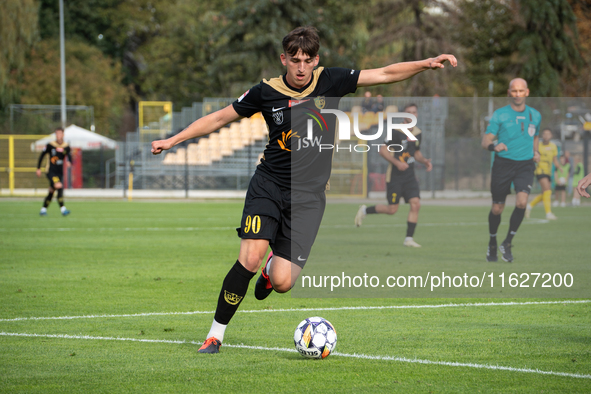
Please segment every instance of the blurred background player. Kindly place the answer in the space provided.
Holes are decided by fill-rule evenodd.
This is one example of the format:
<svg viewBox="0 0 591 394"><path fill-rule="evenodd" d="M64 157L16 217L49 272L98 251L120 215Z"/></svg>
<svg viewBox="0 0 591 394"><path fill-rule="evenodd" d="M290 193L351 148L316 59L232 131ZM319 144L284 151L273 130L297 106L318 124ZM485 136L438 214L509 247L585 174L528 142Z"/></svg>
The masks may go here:
<svg viewBox="0 0 591 394"><path fill-rule="evenodd" d="M45 146L39 158L36 173L39 178L41 175L41 166L43 158L46 154L50 156L46 168L47 170L46 175L49 181L49 185L48 194L44 200L43 205L40 211L41 216L47 216L47 208L51 202L55 191L57 190L58 197L58 201L62 215L65 216L71 212L64 206L63 187L63 174L64 162L66 163L66 168L69 167L72 161L69 145L64 142L64 129L60 127L55 129L56 140L49 143ZM65 162L66 157L69 161Z"/></svg>
<svg viewBox="0 0 591 394"><path fill-rule="evenodd" d="M583 179L584 171L582 160L580 155L575 155L574 160L574 168L572 172L573 174L572 182L573 186L573 191L572 206L577 207L575 206L580 206L580 195L577 189L578 183Z"/></svg>
<svg viewBox="0 0 591 394"><path fill-rule="evenodd" d="M527 205L525 214L526 218L530 217L531 209L541 201L543 201L543 203L546 215L546 219L555 220L556 216L551 211L551 203L552 189L551 184L552 168L553 164L557 168L561 168L557 158L558 150L557 146L551 141L553 135L551 130L547 128L542 131L542 139L538 146L538 151L540 154L540 160L537 165L535 172L538 181L542 189L542 193L536 197Z"/></svg>
<svg viewBox="0 0 591 394"><path fill-rule="evenodd" d="M556 205L557 207L560 200L560 207L566 207L566 192L567 184L569 176L570 169L570 165L567 160L566 156L562 155L560 158L560 162L561 166L556 169L555 176L555 191L556 193L555 200Z"/></svg>
<svg viewBox="0 0 591 394"><path fill-rule="evenodd" d="M425 159L420 150L420 144L422 140L422 131L416 126L409 129L417 139L416 141L409 140L406 134L399 130L393 130L391 141L385 141L386 146L381 145L379 149L380 154L389 164L386 176L387 187L386 196L389 205L378 205L368 207L361 205L355 217L355 224L358 228L367 214L385 214L394 215L398 210L400 198L404 198L405 202L410 204L410 209L407 221L407 232L403 245L410 247L421 247L413 238L417 223L420 206L420 188L414 170L415 160L425 165L428 171L432 171L432 165L430 159ZM416 104L407 104L403 111L418 117L418 108ZM412 119L404 118L403 123L410 123ZM392 146L392 152L388 150L388 146ZM398 148L402 146L402 151Z"/></svg>
<svg viewBox="0 0 591 394"><path fill-rule="evenodd" d="M364 98L361 105L363 113L371 111L373 111L374 99L373 101L372 95L370 91L366 91L364 94Z"/></svg>
<svg viewBox="0 0 591 394"><path fill-rule="evenodd" d="M482 148L495 152L491 175L492 207L488 217L490 238L487 253L487 262L497 261L497 231L501 221L501 215L505 206L506 196L511 193L511 184L513 184L516 192L516 205L510 219L509 228L506 238L498 247L502 255L503 261L513 262L512 247L512 241L524 217L528 198L534 178L535 162L539 161L540 155L536 148L538 144L539 126L541 122L541 116L539 112L525 104L526 98L530 95L526 80L519 78L515 78L510 82L508 92L510 104L496 110L493 114L482 141ZM497 137L497 143L492 142Z"/></svg>

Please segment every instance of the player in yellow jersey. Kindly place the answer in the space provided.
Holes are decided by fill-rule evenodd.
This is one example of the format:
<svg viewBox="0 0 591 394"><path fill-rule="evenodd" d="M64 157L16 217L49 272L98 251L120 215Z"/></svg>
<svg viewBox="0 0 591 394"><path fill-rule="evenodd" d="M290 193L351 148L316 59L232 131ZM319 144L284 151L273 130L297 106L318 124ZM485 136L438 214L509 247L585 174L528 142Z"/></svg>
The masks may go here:
<svg viewBox="0 0 591 394"><path fill-rule="evenodd" d="M529 218L532 208L542 200L546 214L546 219L555 220L556 216L551 211L551 196L552 194L551 185L552 165L554 164L558 170L562 168L557 159L558 148L551 140L553 135L551 130L547 128L542 131L542 140L537 147L540 154L540 160L535 171L535 174L542 189L542 193L532 200L533 201L526 206L526 218Z"/></svg>

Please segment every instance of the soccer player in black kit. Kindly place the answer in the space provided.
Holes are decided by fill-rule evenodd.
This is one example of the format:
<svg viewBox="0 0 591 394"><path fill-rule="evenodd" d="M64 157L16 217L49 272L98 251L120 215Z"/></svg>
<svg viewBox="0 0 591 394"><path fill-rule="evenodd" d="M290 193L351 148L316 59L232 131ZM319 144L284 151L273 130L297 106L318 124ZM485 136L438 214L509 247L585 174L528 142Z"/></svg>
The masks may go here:
<svg viewBox="0 0 591 394"><path fill-rule="evenodd" d="M39 158L36 173L39 178L41 175L41 166L44 155L49 155L49 159L46 167L47 171L46 175L49 181L49 185L48 194L44 200L43 207L41 208L40 215L47 216L47 208L51 202L55 191L57 190L58 201L62 215L67 216L71 212L64 206L63 191L63 168L66 157L68 159L67 166L72 162L69 145L63 141L64 131L61 127L55 129L56 140L47 144L44 148Z"/></svg>
<svg viewBox="0 0 591 394"><path fill-rule="evenodd" d="M290 290L306 262L324 211L324 190L330 175L332 150L301 156L310 162L304 160L292 169L292 148L296 150L298 137L292 129L291 109L300 105L314 104L314 98L338 98L355 91L357 87L392 83L404 80L422 71L443 68L446 60L455 67L458 63L453 55L444 55L420 61L395 64L378 69L362 70L317 67L319 62L319 38L315 27L299 27L289 33L282 41L284 52L279 56L286 69L285 75L260 82L227 107L197 120L180 133L168 139L152 142L152 154L158 154L186 140L209 134L231 122L262 112L269 129L269 143L249 185L240 227L238 231L241 242L238 259L229 271L222 284L213 324L199 353L218 353L228 324L247 292L250 280L256 275L270 244L272 250L255 286L255 297L260 300L265 298L274 290L282 294ZM292 231L291 220L303 217L313 219L304 233L297 234L300 238L295 250L291 250ZM299 179L297 171L311 175L303 190L292 189L294 179ZM294 197L304 205L302 210L291 210ZM334 141L334 135L326 134L324 143Z"/></svg>
<svg viewBox="0 0 591 394"><path fill-rule="evenodd" d="M417 141L411 141L408 136L398 129L393 131L392 140L385 141L385 145L380 146L379 153L389 164L386 176L387 188L386 197L389 205L378 205L368 207L361 205L355 217L355 224L358 228L367 214L385 214L394 215L398 210L400 198L403 197L406 203L410 204L410 208L407 221L407 231L403 245L409 247L421 247L413 238L417 224L420 207L420 194L419 185L414 170L416 160L426 166L427 171L432 171L431 161L423 156L420 150L420 146L422 139L422 131L416 126L409 129L415 137ZM410 113L416 117L418 113L418 108L416 104L412 103L406 105L403 112ZM410 123L410 119L404 118L403 123Z"/></svg>

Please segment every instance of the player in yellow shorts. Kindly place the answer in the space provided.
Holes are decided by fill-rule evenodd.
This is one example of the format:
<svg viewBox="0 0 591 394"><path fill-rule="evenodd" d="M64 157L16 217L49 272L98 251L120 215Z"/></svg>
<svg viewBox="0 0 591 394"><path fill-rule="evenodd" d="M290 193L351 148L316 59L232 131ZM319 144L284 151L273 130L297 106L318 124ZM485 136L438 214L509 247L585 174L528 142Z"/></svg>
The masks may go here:
<svg viewBox="0 0 591 394"><path fill-rule="evenodd" d="M556 166L557 170L562 168L557 159L557 146L553 143L551 141L553 135L551 130L547 128L542 131L542 139L537 147L540 154L540 160L536 167L535 174L542 189L542 193L533 199L526 207L526 218L530 218L531 209L542 200L546 214L546 219L555 220L556 216L551 211L551 197L552 193L551 186L552 164Z"/></svg>

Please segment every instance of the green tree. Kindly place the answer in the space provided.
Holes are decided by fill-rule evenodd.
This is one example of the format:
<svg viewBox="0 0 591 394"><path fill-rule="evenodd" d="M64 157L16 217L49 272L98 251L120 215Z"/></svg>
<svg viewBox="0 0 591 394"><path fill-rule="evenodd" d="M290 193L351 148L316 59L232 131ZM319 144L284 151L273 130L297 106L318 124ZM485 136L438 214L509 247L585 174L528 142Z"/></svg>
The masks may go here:
<svg viewBox="0 0 591 394"><path fill-rule="evenodd" d="M496 0L458 0L456 12L452 16L453 23L456 28L453 33L453 38L462 49L462 59L466 64L465 75L478 96L489 96L489 81L493 81L493 95L506 95L508 67L512 64L511 55L514 49L511 44L511 38L515 25L513 19L513 11L509 4Z"/></svg>
<svg viewBox="0 0 591 394"><path fill-rule="evenodd" d="M569 0L575 14L577 22L576 21L579 38L579 51L583 58L584 66L580 68L578 72L568 78L562 80L561 89L564 95L571 96L589 97L591 94L591 3L585 0Z"/></svg>
<svg viewBox="0 0 591 394"><path fill-rule="evenodd" d="M139 66L136 79L143 98L153 100L173 100L176 106L190 106L192 102L201 100L206 96L220 96L219 88L215 83L215 79L210 78L207 74L207 69L213 55L213 33L222 20L221 13L229 4L223 1L196 3L190 0L177 0L175 4L162 12L162 22L159 34L153 37L137 48L134 54Z"/></svg>
<svg viewBox="0 0 591 394"><path fill-rule="evenodd" d="M247 0L238 3L224 13L213 38L215 49L208 68L208 75L215 83L223 94L233 96L238 95L262 78L275 77L285 72L279 60L279 56L282 52L281 41L288 32L299 26L313 25L318 29L321 41L320 57L322 66L355 67L361 46L357 43L362 39L357 35L355 27L356 21L355 11L360 2L340 2L333 0L304 0L300 1L282 0L265 1L261 0Z"/></svg>
<svg viewBox="0 0 591 394"><path fill-rule="evenodd" d="M532 96L560 96L560 79L576 72L577 68L583 64L577 45L578 39L575 14L567 0L549 0L545 1L527 0L522 0L514 3L515 19L517 27L511 37L511 41L516 49L514 55L518 57L515 74L527 79Z"/></svg>
<svg viewBox="0 0 591 394"><path fill-rule="evenodd" d="M436 56L442 53L456 53L449 32L448 2L436 0L379 0L369 4L368 30L370 35L363 67L380 67L394 62L414 61ZM387 94L425 96L436 94L446 95L449 87L449 81L453 78L449 73L449 68L436 73L423 73L402 83L379 88L380 93Z"/></svg>
<svg viewBox="0 0 591 394"><path fill-rule="evenodd" d="M18 1L10 0L0 0L0 109L13 102L18 98L18 90L10 83L10 79L18 80L20 74L26 63L26 57L38 37L37 24L38 3L34 0L22 0Z"/></svg>
<svg viewBox="0 0 591 394"><path fill-rule="evenodd" d="M123 77L120 64L105 56L99 49L82 42L70 40L66 46L67 65L66 70L66 100L68 105L89 105L94 106L96 130L103 135L115 135L117 124L129 99L129 94L125 86L121 82ZM45 40L40 42L32 53L23 71L21 80L17 84L18 89L21 93L21 104L55 104L60 102L59 40Z"/></svg>

